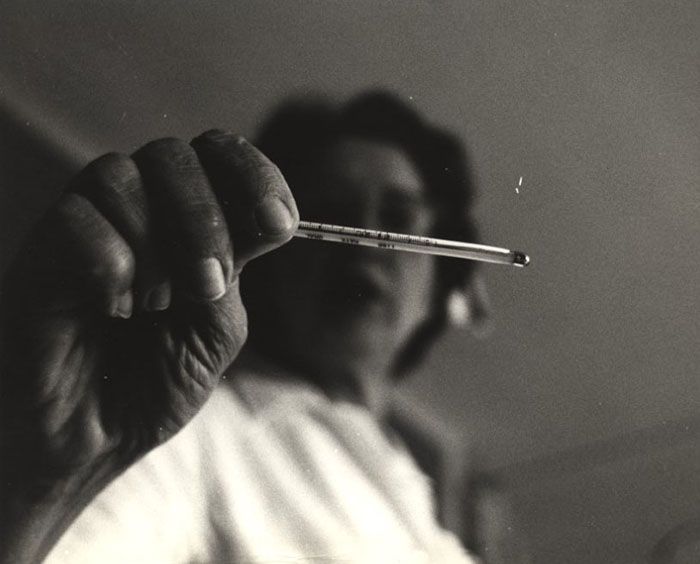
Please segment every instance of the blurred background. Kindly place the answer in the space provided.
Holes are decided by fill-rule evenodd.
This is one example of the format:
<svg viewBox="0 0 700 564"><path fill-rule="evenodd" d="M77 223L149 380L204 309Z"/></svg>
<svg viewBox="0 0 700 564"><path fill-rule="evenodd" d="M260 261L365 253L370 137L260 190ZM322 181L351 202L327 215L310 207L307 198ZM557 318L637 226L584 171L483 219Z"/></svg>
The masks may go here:
<svg viewBox="0 0 700 564"><path fill-rule="evenodd" d="M490 266L484 268L494 310L494 330L484 340L454 330L405 389L468 442L473 470L494 476L510 493L519 528L529 539L534 563L646 563L654 544L670 531L700 516L700 40L700 5L696 0L479 2L456 0L413 2L339 1L89 2L4 0L0 2L0 243L3 270L27 229L58 194L71 171L109 149L130 152L148 140L169 134L189 138L210 127L226 127L252 137L267 110L287 95L322 92L342 100L365 87L387 86L466 140L480 189L477 213L485 243L526 250L533 259L527 270Z"/></svg>

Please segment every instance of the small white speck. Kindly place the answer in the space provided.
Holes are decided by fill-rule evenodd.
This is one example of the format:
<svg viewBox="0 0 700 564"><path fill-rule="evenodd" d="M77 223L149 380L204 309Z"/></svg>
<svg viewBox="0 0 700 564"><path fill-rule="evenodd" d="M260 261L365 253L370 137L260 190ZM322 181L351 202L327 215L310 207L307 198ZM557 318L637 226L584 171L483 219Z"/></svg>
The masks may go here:
<svg viewBox="0 0 700 564"><path fill-rule="evenodd" d="M520 176L518 184L518 187L515 188L516 194L519 194L519 187L523 186L522 185L523 178L524 177Z"/></svg>
<svg viewBox="0 0 700 564"><path fill-rule="evenodd" d="M164 113L163 116L163 118L167 118L167 114Z"/></svg>

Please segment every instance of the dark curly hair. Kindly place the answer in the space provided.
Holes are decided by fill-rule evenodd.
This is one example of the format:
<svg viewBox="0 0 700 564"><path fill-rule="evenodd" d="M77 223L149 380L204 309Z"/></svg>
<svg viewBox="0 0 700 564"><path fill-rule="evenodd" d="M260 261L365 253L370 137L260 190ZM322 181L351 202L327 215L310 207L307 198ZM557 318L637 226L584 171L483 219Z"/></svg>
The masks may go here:
<svg viewBox="0 0 700 564"><path fill-rule="evenodd" d="M430 235L443 238L477 242L477 229L470 214L474 198L474 186L464 147L454 135L427 122L413 109L395 95L384 90L373 90L359 95L339 107L322 98L290 100L278 107L260 130L256 144L281 170L291 187L304 184L332 144L340 138L357 137L391 143L404 150L415 164L425 182L428 201L436 212L436 220ZM415 366L447 326L446 301L454 289L465 289L474 273L475 262L440 257L438 261L436 290L432 302L432 310L426 321L411 336L395 360L394 372L398 377Z"/></svg>

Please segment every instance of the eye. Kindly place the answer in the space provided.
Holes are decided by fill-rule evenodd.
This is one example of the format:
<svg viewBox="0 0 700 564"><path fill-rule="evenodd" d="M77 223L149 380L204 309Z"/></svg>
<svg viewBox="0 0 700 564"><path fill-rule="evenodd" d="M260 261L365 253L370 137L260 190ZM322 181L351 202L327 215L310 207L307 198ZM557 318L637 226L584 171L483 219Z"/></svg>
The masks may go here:
<svg viewBox="0 0 700 564"><path fill-rule="evenodd" d="M380 213L380 219L382 227L387 230L400 232L413 233L422 233L427 229L431 213L429 207L422 199L402 196L403 197L388 197L383 201Z"/></svg>
<svg viewBox="0 0 700 564"><path fill-rule="evenodd" d="M341 197L343 193L328 187L328 184L321 182L312 182L308 181L305 183L300 183L296 185L294 194L299 211L302 218L308 220L332 223L337 223L342 219L343 211L346 206Z"/></svg>

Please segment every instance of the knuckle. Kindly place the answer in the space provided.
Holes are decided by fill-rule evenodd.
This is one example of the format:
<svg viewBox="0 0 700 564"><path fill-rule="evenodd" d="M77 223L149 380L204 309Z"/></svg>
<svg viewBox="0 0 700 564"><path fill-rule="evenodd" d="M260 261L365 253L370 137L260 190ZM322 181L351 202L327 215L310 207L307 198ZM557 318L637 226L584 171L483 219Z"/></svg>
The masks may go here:
<svg viewBox="0 0 700 564"><path fill-rule="evenodd" d="M255 170L271 162L262 152L249 142L243 136L237 135L233 137L230 147L230 153L229 157L235 165L245 171Z"/></svg>
<svg viewBox="0 0 700 564"><path fill-rule="evenodd" d="M280 195L285 194L288 190L286 182L279 168L269 160L265 160L258 163L254 170L254 179L258 194L256 196L258 201L275 194Z"/></svg>
<svg viewBox="0 0 700 564"><path fill-rule="evenodd" d="M260 164L259 167L260 174L264 176L274 180L278 182L283 179L282 173L278 166L268 159L265 158Z"/></svg>
<svg viewBox="0 0 700 564"><path fill-rule="evenodd" d="M233 143L238 146L245 146L249 145L247 140L243 135L237 134L231 134L231 139Z"/></svg>
<svg viewBox="0 0 700 564"><path fill-rule="evenodd" d="M132 189L140 184L140 176L138 168L131 158L126 155L118 153L108 153L91 163L89 173L94 183L94 188L100 190L121 191L125 188Z"/></svg>
<svg viewBox="0 0 700 564"><path fill-rule="evenodd" d="M143 155L149 158L164 159L171 160L177 162L184 160L188 162L192 159L193 151L189 144L180 138L172 137L167 137L151 141L140 149L136 154Z"/></svg>
<svg viewBox="0 0 700 564"><path fill-rule="evenodd" d="M135 165L129 156L116 152L110 152L94 160L89 166L95 173L103 175L112 175L120 177L134 175L137 171Z"/></svg>
<svg viewBox="0 0 700 564"><path fill-rule="evenodd" d="M108 282L117 282L132 279L135 266L134 256L126 246L115 241L112 241L105 245L105 252L101 253L99 260L93 269L93 276L98 279Z"/></svg>
<svg viewBox="0 0 700 564"><path fill-rule="evenodd" d="M232 141L237 142L239 136L238 136L231 132L224 129L214 128L201 133L195 141L201 141L206 143L217 144L224 142Z"/></svg>
<svg viewBox="0 0 700 564"><path fill-rule="evenodd" d="M193 223L197 225L198 229L207 230L219 230L225 227L225 219L220 209L215 205L207 202L194 205L190 213Z"/></svg>
<svg viewBox="0 0 700 564"><path fill-rule="evenodd" d="M193 252L198 256L204 253L205 257L212 253L224 252L227 246L228 236L226 219L216 204L204 202L192 206L188 209L186 221L180 223L175 235L188 251Z"/></svg>

